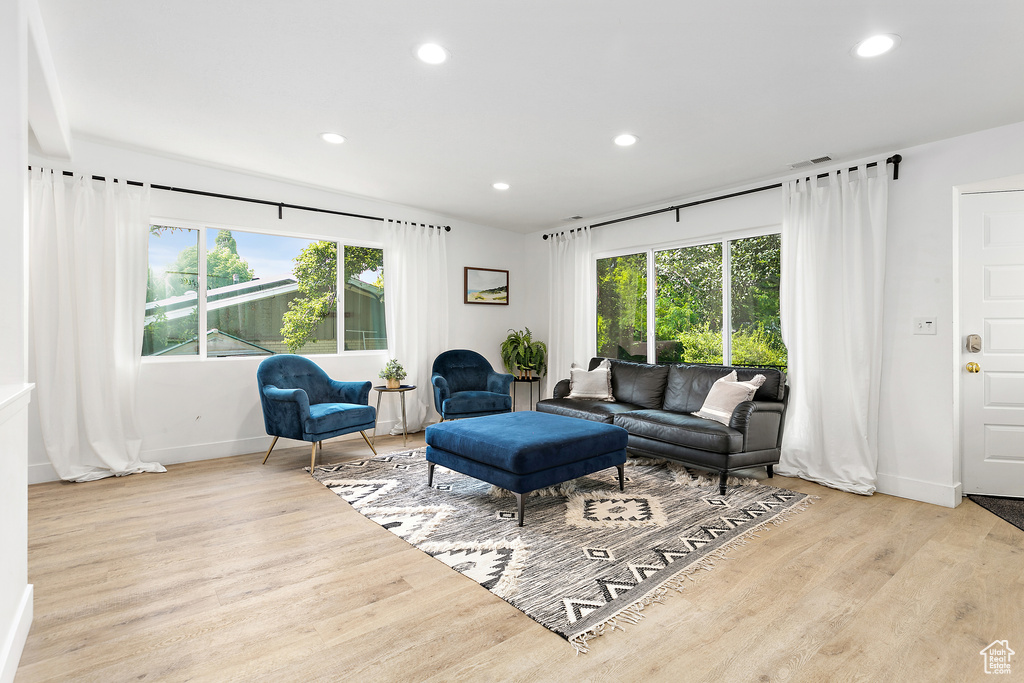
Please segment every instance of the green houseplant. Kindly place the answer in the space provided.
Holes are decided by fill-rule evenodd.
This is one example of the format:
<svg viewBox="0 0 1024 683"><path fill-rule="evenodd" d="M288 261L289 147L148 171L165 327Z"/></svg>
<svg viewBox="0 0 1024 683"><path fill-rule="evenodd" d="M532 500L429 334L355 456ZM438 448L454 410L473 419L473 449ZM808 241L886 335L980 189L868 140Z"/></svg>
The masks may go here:
<svg viewBox="0 0 1024 683"><path fill-rule="evenodd" d="M508 329L509 334L500 346L502 361L507 372L518 375L521 379L529 378L534 371L538 377L546 374L547 366L547 349L544 342L532 340L532 334L527 326L523 331Z"/></svg>
<svg viewBox="0 0 1024 683"><path fill-rule="evenodd" d="M390 389L395 389L399 388L401 382L407 375L407 373L401 364L395 359L390 359L383 369L379 372L379 377L386 380L386 386Z"/></svg>

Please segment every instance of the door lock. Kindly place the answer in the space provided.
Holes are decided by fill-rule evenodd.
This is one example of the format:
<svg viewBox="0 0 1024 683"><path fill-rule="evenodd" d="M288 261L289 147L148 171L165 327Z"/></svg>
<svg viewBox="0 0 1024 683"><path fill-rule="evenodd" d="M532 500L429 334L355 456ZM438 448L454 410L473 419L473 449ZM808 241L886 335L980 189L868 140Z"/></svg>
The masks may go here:
<svg viewBox="0 0 1024 683"><path fill-rule="evenodd" d="M971 353L979 353L982 349L982 340L980 336L976 334L969 334L966 339L966 350Z"/></svg>
<svg viewBox="0 0 1024 683"><path fill-rule="evenodd" d="M966 364L966 369L968 373L974 374L980 372L980 365L975 362L970 362Z"/></svg>

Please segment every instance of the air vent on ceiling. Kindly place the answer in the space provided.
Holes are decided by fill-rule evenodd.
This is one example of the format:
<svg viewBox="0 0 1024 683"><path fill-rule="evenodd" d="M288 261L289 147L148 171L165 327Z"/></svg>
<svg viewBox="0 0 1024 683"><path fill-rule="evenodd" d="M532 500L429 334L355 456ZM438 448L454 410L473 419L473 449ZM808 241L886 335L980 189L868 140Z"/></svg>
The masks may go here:
<svg viewBox="0 0 1024 683"><path fill-rule="evenodd" d="M831 157L827 155L790 164L790 168L794 170L797 169L833 161Z"/></svg>

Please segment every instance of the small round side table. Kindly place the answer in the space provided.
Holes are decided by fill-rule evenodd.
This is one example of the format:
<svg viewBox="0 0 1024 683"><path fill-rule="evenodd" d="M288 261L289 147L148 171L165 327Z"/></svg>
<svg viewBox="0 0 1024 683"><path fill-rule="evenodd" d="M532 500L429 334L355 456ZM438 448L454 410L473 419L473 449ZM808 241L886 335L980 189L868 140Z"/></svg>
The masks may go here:
<svg viewBox="0 0 1024 683"><path fill-rule="evenodd" d="M403 446L407 445L407 429L406 418L405 393L417 389L416 385L402 385L397 388L389 388L384 384L379 386L373 386L372 389L378 392L378 397L376 407L378 418L379 413L381 398L384 393L398 393L400 398L403 430ZM376 427L375 423L372 439L375 445Z"/></svg>

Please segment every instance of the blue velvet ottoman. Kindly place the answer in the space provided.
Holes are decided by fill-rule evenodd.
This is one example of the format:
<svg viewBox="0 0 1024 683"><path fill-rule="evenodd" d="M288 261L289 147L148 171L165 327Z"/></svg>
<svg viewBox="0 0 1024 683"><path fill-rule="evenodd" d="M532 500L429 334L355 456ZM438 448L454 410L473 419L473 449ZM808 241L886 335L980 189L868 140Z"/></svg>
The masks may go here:
<svg viewBox="0 0 1024 683"><path fill-rule="evenodd" d="M516 496L519 526L523 526L523 495L537 489L555 485L613 466L618 468L620 490L623 490L623 466L626 460L627 430L613 425L553 414L521 411L429 425L426 430L426 459L428 463L428 486L432 485L433 469L436 464L509 490Z"/></svg>

